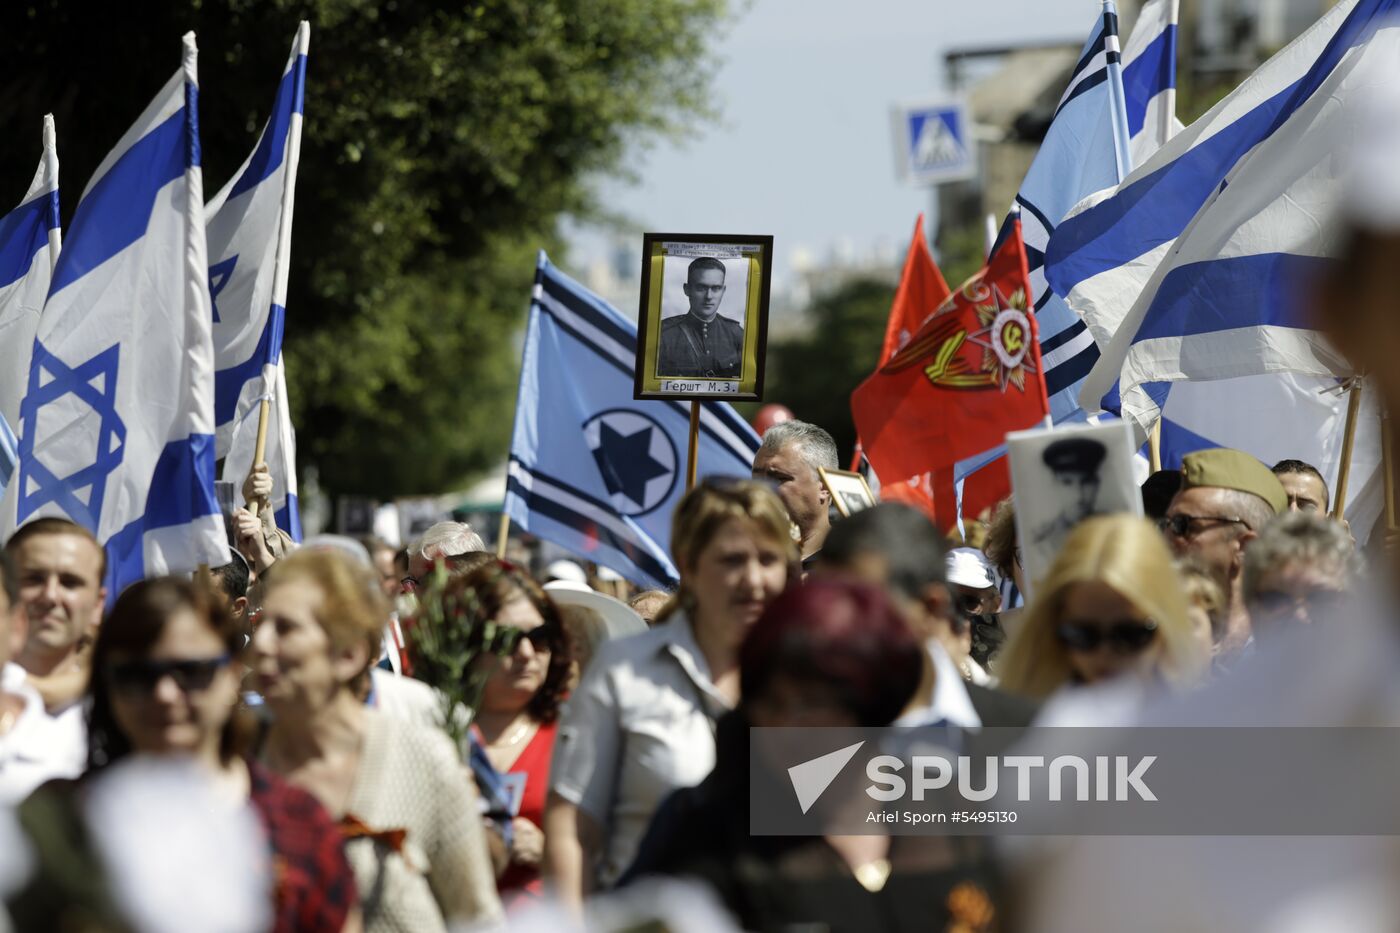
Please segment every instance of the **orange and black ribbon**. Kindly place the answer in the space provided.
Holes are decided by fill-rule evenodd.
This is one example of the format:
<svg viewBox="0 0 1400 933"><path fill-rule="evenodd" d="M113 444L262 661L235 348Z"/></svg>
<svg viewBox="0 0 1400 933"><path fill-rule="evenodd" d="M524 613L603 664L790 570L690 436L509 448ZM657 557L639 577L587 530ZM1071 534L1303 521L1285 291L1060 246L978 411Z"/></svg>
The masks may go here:
<svg viewBox="0 0 1400 933"><path fill-rule="evenodd" d="M346 841L361 838L368 838L387 847L400 856L411 870L416 870L405 848L408 833L407 829L403 827L380 830L373 829L353 814L345 814L339 822L342 835Z"/></svg>

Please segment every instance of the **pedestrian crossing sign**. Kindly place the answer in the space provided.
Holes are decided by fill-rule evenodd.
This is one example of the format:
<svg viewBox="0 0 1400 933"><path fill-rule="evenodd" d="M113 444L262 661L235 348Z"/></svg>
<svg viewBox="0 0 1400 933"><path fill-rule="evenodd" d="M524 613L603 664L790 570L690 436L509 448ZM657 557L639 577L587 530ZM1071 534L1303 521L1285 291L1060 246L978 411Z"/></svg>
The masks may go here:
<svg viewBox="0 0 1400 933"><path fill-rule="evenodd" d="M942 100L901 106L895 109L894 119L899 172L902 178L912 184L923 186L968 179L975 174L975 165L969 131L970 126L965 105L960 101Z"/></svg>

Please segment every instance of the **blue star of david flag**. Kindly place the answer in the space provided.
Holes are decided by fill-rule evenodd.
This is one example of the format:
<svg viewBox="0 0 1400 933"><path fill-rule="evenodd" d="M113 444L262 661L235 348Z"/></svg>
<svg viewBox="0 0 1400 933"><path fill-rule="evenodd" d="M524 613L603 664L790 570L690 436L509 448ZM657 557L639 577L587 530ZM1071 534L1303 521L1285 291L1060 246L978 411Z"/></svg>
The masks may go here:
<svg viewBox="0 0 1400 933"><path fill-rule="evenodd" d="M520 384L509 462L505 511L520 528L612 569L642 587L672 588L679 579L668 552L672 514L685 489L684 473L689 433L689 406L676 401L633 401L633 376L637 347L636 327L607 303L557 270L540 252L524 348ZM702 403L697 475L749 476L760 441L748 424L726 403Z"/></svg>
<svg viewBox="0 0 1400 933"><path fill-rule="evenodd" d="M310 24L301 22L280 79L269 118L252 153L228 183L206 206L210 291L213 304L213 338L215 358L214 405L216 425L216 456L224 459L223 478L240 486L253 464L262 400L270 401L264 458L274 484L269 502L279 526L298 541L301 537L295 469L295 446L286 394L282 349L296 174L300 145Z"/></svg>
<svg viewBox="0 0 1400 933"><path fill-rule="evenodd" d="M92 530L108 551L108 595L143 577L225 564L230 558L214 489L213 363L198 120L197 54L193 32L184 36L182 65L95 172L77 206L36 333L20 417L19 469L10 490L16 525L40 516L64 516Z"/></svg>
<svg viewBox="0 0 1400 933"><path fill-rule="evenodd" d="M60 246L58 168L53 116L45 115L43 127L43 154L33 180L19 207L0 219L0 495L9 483L18 461L18 444L11 426L16 425L29 367L30 349Z"/></svg>
<svg viewBox="0 0 1400 933"><path fill-rule="evenodd" d="M1133 166L1141 165L1164 143L1183 128L1175 113L1176 68L1179 0L1149 0L1139 12L1133 31L1123 49L1122 72L1127 120L1130 135L1129 147Z"/></svg>
<svg viewBox="0 0 1400 933"><path fill-rule="evenodd" d="M1041 356L1054 422L1076 420L1079 384L1098 357L1092 334L1058 294L1046 282L1043 269L1046 245L1057 224L1082 198L1116 184L1131 171L1130 137L1123 84L1116 7L1106 0L1039 150L1015 198L1015 206L997 241L1008 235L1012 220L1019 211L1041 341Z"/></svg>
<svg viewBox="0 0 1400 933"><path fill-rule="evenodd" d="M1110 0L1104 0L1044 139L1002 227L992 251L1010 234L1015 219L1019 218L1027 256L1027 265L1034 298L1052 420L1057 424L1083 422L1088 416L1079 406L1079 385L1099 357L1094 338L1081 320L1049 286L1044 277L1044 250L1057 224L1082 198L1119 182L1131 169L1130 135L1116 7ZM958 463L954 469L958 481L1005 454L1005 445Z"/></svg>

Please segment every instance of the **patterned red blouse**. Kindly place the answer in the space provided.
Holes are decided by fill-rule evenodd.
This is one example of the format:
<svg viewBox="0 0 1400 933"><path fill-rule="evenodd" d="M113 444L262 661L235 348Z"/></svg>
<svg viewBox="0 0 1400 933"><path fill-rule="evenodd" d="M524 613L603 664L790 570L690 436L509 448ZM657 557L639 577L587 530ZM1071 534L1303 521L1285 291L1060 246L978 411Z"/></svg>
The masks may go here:
<svg viewBox="0 0 1400 933"><path fill-rule="evenodd" d="M343 850L343 837L339 827L311 794L286 782L254 761L247 762L251 779L250 800L267 831L276 873L275 933L302 931L340 933L352 908L359 902L354 877Z"/></svg>

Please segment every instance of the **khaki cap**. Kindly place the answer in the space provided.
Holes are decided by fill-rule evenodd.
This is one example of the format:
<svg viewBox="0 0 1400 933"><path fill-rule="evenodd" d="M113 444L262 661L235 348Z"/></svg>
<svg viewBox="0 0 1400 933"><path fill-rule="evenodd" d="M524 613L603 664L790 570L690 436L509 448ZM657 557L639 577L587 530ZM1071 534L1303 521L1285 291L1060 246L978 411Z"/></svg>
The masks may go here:
<svg viewBox="0 0 1400 933"><path fill-rule="evenodd" d="M1182 460L1182 489L1197 487L1211 487L1231 489L1253 494L1267 502L1277 515L1287 511L1287 495L1280 482L1270 469L1254 457L1241 451L1224 448L1216 448L1198 451L1187 455Z"/></svg>

